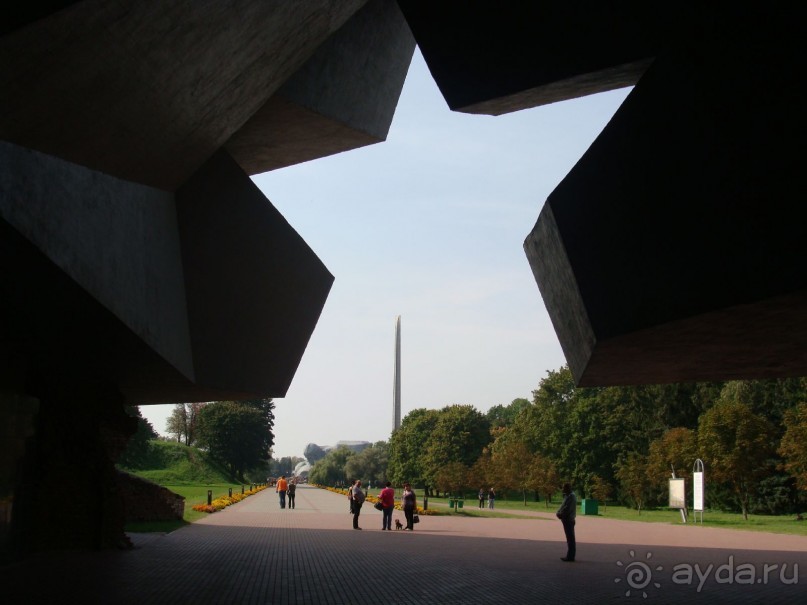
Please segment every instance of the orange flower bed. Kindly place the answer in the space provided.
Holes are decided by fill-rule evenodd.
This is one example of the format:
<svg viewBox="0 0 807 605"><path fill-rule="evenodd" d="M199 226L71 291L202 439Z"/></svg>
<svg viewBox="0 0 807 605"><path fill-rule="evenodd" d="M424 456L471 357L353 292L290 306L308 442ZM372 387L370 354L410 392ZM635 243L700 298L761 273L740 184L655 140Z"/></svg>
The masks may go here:
<svg viewBox="0 0 807 605"><path fill-rule="evenodd" d="M194 505L192 509L199 512L213 513L221 510L244 499L249 496L257 493L265 489L268 486L258 486L245 491L243 494L237 494L220 496L212 500L210 504L202 504Z"/></svg>

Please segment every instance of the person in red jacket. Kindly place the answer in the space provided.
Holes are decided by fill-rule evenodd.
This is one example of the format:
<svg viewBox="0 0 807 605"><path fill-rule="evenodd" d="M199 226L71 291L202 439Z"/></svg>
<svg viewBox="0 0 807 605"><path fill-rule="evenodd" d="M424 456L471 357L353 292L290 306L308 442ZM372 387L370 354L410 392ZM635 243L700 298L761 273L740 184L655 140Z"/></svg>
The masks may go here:
<svg viewBox="0 0 807 605"><path fill-rule="evenodd" d="M379 495L379 499L382 504L382 530L392 530L392 515L394 508L394 490L391 486L391 483L388 481L382 490Z"/></svg>

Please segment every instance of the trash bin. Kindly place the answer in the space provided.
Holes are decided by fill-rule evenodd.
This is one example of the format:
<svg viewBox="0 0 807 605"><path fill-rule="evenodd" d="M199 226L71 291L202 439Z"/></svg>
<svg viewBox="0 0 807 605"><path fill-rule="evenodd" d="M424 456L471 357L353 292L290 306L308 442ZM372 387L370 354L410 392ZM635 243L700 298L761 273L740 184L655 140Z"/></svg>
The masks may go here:
<svg viewBox="0 0 807 605"><path fill-rule="evenodd" d="M581 511L583 515L598 515L598 501L594 499L583 499L581 502Z"/></svg>
<svg viewBox="0 0 807 605"><path fill-rule="evenodd" d="M455 502L454 498L449 498L448 501L449 509L453 509L454 507L454 502Z"/></svg>
<svg viewBox="0 0 807 605"><path fill-rule="evenodd" d="M464 499L460 498L461 499L457 499L457 505L458 509L463 509Z"/></svg>

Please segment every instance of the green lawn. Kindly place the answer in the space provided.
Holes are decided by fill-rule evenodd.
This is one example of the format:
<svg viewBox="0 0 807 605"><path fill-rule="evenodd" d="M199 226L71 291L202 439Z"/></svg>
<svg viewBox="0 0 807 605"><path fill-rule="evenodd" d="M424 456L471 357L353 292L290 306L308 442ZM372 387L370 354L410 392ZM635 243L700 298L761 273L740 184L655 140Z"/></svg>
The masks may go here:
<svg viewBox="0 0 807 605"><path fill-rule="evenodd" d="M462 510L449 510L447 497L429 497L428 508L440 514L460 515L467 517L527 518L539 521L548 519L524 514L525 511L532 512L554 513L560 504L560 498L556 498L550 503L528 501L526 505L520 500L497 500L494 510L478 509L478 501L475 497L464 499ZM741 514L718 511L705 511L702 526L742 530L801 535L807 535L807 521L796 521L794 515L778 516L750 515L747 521L743 519ZM227 494L229 488L233 487L233 493L240 493L241 484L216 483L204 485L164 485L169 489L186 498L183 521L172 521L128 524L125 530L133 532L169 532L209 514L192 510L193 505L207 503L207 491L211 489L213 498ZM623 506L613 505L604 506L599 505L599 514L590 518L605 518L650 523L682 524L679 511L665 508L638 511ZM690 511L688 520L689 524L695 524L694 516ZM417 504L423 505L421 495Z"/></svg>
<svg viewBox="0 0 807 605"><path fill-rule="evenodd" d="M703 515L703 526L752 531L760 531L800 535L807 535L807 520L797 521L795 515L774 516L768 515L749 515L749 520L744 520L741 514L718 511L705 511ZM447 498L429 497L429 508L450 514L480 517L498 517L525 518L524 511L550 513L554 513L560 505L561 500L558 496L548 505L544 502L527 501L526 507L522 500L509 500L497 499L494 510L478 509L478 501L475 497L465 498L463 508L458 511L449 511ZM674 509L662 508L641 511L617 505L599 506L599 514L590 518L606 518L651 523L682 524L680 512ZM696 524L692 511L688 511L688 524ZM700 513L698 513L698 523L700 527Z"/></svg>
<svg viewBox="0 0 807 605"><path fill-rule="evenodd" d="M708 510L703 513L703 526L752 531L760 531L801 535L807 535L807 521L797 521L795 515L784 515L780 516L766 515L749 515L749 520L744 520L740 513L736 513ZM620 506L609 506L605 511L600 507L598 517L644 522L655 522L675 524L682 524L680 512L676 510L664 508L642 511L640 515L636 510ZM696 524L694 515L690 509L688 513L688 524ZM699 512L697 524L701 525L701 516Z"/></svg>
<svg viewBox="0 0 807 605"><path fill-rule="evenodd" d="M180 443L155 440L150 442L149 454L136 469L122 469L167 488L185 498L185 507L183 521L137 523L127 524L126 530L133 532L168 532L211 514L192 510L194 505L207 503L207 492L211 490L213 499L228 495L228 489L232 488L233 494L241 493L242 483L232 483L224 468L196 448L186 446Z"/></svg>
<svg viewBox="0 0 807 605"><path fill-rule="evenodd" d="M559 505L559 501L547 507L542 503L528 502L526 508L522 501L509 501L497 500L493 510L486 508L480 509L477 497L463 499L463 509L449 509L447 497L430 497L428 501L428 508L441 513L459 515L469 517L525 518L541 520L543 518L523 514L524 511L531 512L548 512L553 513ZM417 503L422 507L422 496Z"/></svg>

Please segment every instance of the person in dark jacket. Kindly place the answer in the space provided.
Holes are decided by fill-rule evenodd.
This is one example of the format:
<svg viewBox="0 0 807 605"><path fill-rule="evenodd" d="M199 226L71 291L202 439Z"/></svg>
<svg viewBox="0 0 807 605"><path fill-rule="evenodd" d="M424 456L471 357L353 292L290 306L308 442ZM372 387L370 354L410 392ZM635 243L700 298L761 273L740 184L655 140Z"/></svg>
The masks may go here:
<svg viewBox="0 0 807 605"><path fill-rule="evenodd" d="M357 480L350 491L351 497L353 516L353 529L360 530L362 529L358 526L358 521L361 508L365 500L365 495L361 487L361 481Z"/></svg>
<svg viewBox="0 0 807 605"><path fill-rule="evenodd" d="M564 497L563 501L556 515L562 522L567 543L567 556L560 559L565 562L574 562L576 555L575 523L576 517L576 497L569 483L565 483L562 489Z"/></svg>
<svg viewBox="0 0 807 605"><path fill-rule="evenodd" d="M409 483L405 483L402 498L402 503L403 509L407 523L405 529L412 531L414 530L414 515L416 508L416 496Z"/></svg>
<svg viewBox="0 0 807 605"><path fill-rule="evenodd" d="M290 509L295 509L295 502L296 482L292 479L289 483L287 489L287 495L288 505Z"/></svg>

